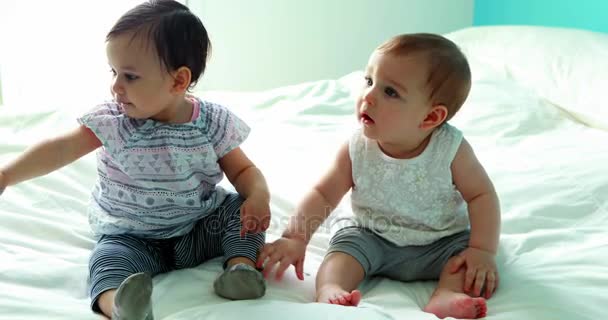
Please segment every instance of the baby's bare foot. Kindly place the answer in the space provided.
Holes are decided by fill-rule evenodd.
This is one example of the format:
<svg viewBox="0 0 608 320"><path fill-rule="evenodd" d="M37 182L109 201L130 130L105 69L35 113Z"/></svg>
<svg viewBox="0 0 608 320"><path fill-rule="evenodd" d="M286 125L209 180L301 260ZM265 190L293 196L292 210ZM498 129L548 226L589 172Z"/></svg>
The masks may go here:
<svg viewBox="0 0 608 320"><path fill-rule="evenodd" d="M317 296L317 302L323 303L336 304L346 306L357 306L361 299L361 294L359 290L354 290L350 293L337 286L333 285L326 285L318 291Z"/></svg>
<svg viewBox="0 0 608 320"><path fill-rule="evenodd" d="M474 319L486 317L487 309L485 298L474 298L462 293L458 293L443 289L438 289L433 295L424 310L426 312L432 313L442 319L448 317L452 317L460 319Z"/></svg>

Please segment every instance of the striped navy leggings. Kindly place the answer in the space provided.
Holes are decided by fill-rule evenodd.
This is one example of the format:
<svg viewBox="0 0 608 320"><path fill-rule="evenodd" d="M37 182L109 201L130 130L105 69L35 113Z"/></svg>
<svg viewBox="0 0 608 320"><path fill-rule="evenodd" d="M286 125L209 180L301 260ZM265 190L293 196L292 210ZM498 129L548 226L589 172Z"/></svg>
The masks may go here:
<svg viewBox="0 0 608 320"><path fill-rule="evenodd" d="M238 194L229 194L218 210L200 220L188 234L170 239L144 239L124 234L118 235L103 235L96 245L91 256L89 266L89 274L91 305L93 311L100 312L97 302L100 295L105 291L118 288L122 281L132 274L142 272L147 272L154 275L180 269L194 267L209 259L224 255L224 267L229 259L236 257L244 257L256 261L259 250L265 242L265 233L249 234L244 238L240 238L240 207L243 201Z"/></svg>

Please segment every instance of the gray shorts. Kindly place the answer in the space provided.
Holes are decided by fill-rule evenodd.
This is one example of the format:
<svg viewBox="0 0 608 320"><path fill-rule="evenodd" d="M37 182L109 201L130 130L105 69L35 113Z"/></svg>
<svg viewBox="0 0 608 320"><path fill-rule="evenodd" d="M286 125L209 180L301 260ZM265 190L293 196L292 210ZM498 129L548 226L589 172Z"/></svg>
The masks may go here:
<svg viewBox="0 0 608 320"><path fill-rule="evenodd" d="M437 280L448 260L467 248L470 234L468 230L442 238L430 244L421 246L410 246L400 247L377 235L368 229L357 227L347 227L340 230L332 237L327 254L334 252L342 252L354 257L364 269L366 277L377 276L382 276L401 281L426 280Z"/></svg>

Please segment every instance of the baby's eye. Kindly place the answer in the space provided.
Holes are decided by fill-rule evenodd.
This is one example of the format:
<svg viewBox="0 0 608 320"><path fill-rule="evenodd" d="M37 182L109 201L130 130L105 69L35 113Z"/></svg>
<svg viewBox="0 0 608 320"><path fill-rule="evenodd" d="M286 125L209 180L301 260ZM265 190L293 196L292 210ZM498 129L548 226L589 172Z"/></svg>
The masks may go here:
<svg viewBox="0 0 608 320"><path fill-rule="evenodd" d="M128 82L129 81L133 81L138 79L139 77L135 75L131 74L126 74L124 75Z"/></svg>
<svg viewBox="0 0 608 320"><path fill-rule="evenodd" d="M390 97L398 98L399 96L398 92L394 89L391 87L386 87L385 90L385 94L386 94Z"/></svg>
<svg viewBox="0 0 608 320"><path fill-rule="evenodd" d="M115 70L114 69L110 69L110 73L114 76L118 75L117 74Z"/></svg>
<svg viewBox="0 0 608 320"><path fill-rule="evenodd" d="M372 86L373 84L373 82L371 78L369 77L365 77L365 81L367 86Z"/></svg>

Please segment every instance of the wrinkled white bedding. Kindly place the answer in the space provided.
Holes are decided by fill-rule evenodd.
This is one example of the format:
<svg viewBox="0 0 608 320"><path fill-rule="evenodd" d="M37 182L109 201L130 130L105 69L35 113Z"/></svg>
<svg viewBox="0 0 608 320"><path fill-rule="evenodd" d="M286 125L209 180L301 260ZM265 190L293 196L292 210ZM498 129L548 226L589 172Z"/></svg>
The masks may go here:
<svg viewBox="0 0 608 320"><path fill-rule="evenodd" d="M498 259L502 285L489 303L488 319L604 319L608 310L608 117L605 95L608 83L608 36L582 31L542 28L490 27L466 29L449 35L469 56L474 76L473 90L465 106L451 123L463 130L494 182L501 200L503 225ZM88 255L94 244L86 219L86 205L95 177L94 155L90 155L50 175L8 189L0 198L0 319L97 319L90 311L86 287ZM254 132L242 147L265 173L272 191L273 221L267 239L274 240L285 225L293 207L329 165L338 144L344 141L357 124L353 114L353 95L362 80L362 72L355 72L337 80L319 81L262 92L210 92L202 94L203 98L225 103L250 124ZM211 284L221 267L217 258L196 268L156 276L153 296L156 319L176 320L181 319L436 319L421 311L434 288L435 282L402 283L376 277L361 285L364 297L360 308L313 304L314 276L330 237L328 228L322 227L310 244L305 265L306 279L298 282L291 270L283 282L269 281L267 295L261 300L232 302L213 295ZM34 113L2 106L0 116L0 164L8 161L33 142L75 125L74 116L85 110L65 110L51 106ZM337 211L345 213L349 206L346 199Z"/></svg>

